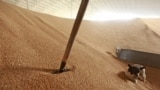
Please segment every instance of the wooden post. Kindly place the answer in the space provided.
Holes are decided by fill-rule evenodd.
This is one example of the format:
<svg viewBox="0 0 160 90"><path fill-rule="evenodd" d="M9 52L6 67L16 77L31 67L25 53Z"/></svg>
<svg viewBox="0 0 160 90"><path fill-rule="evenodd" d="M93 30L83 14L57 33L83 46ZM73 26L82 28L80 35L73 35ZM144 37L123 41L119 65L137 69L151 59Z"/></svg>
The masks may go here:
<svg viewBox="0 0 160 90"><path fill-rule="evenodd" d="M89 0L82 0L78 13L76 19L74 23L74 26L73 26L71 34L69 39L68 42L64 55L61 63L59 72L63 72L67 61L69 55L74 41L76 35L79 29L79 27L83 18L85 12L88 4Z"/></svg>
<svg viewBox="0 0 160 90"><path fill-rule="evenodd" d="M28 0L26 1L27 3L27 9L29 9L29 4Z"/></svg>

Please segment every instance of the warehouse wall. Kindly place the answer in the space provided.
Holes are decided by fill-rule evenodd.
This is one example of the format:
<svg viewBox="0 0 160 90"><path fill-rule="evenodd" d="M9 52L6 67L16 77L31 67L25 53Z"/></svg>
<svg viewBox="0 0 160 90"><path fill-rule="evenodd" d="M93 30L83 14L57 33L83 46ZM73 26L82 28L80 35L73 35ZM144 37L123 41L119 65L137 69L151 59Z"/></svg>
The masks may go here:
<svg viewBox="0 0 160 90"><path fill-rule="evenodd" d="M134 17L159 17L160 15L160 0L90 0L85 17L85 19L89 19L93 20L100 19L108 19L115 18L119 19L116 17L123 18L129 17L127 18ZM76 15L80 4L81 0L2 0L13 4L14 4L21 7L36 11L53 15L61 17L70 18L75 18Z"/></svg>

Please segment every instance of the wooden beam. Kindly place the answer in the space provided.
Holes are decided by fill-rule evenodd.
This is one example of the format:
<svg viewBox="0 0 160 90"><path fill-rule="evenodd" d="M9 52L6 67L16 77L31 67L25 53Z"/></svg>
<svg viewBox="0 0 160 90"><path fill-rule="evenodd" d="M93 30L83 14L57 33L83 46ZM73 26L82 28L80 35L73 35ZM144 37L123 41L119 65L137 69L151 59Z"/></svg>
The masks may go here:
<svg viewBox="0 0 160 90"><path fill-rule="evenodd" d="M82 0L78 13L75 21L73 26L72 31L70 35L70 38L69 38L67 46L62 60L60 67L59 72L63 72L67 61L69 55L74 41L75 39L75 37L78 31L82 20L87 7L89 0Z"/></svg>

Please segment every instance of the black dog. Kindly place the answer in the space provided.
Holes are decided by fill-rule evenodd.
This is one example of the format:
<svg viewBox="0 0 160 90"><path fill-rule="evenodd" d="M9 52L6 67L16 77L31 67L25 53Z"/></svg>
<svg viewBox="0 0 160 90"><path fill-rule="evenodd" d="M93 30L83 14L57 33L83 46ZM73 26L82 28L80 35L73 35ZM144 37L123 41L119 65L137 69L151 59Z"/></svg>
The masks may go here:
<svg viewBox="0 0 160 90"><path fill-rule="evenodd" d="M143 65L137 64L132 64L134 65L128 64L128 68L129 66L128 71L127 73L126 71L126 76L132 80L134 80L135 83L137 83L137 79L139 78L143 80L145 82L146 77L145 68Z"/></svg>

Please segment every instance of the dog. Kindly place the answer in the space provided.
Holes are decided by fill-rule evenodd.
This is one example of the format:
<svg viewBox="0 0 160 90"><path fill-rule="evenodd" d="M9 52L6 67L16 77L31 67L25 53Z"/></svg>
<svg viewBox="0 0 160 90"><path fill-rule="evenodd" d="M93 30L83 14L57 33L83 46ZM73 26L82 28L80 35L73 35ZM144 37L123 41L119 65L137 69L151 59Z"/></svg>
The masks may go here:
<svg viewBox="0 0 160 90"><path fill-rule="evenodd" d="M128 64L128 68L129 66L128 71L125 72L125 74L128 78L136 83L137 83L138 79L141 79L144 83L146 80L146 67L142 65L138 64L132 64L134 65Z"/></svg>

